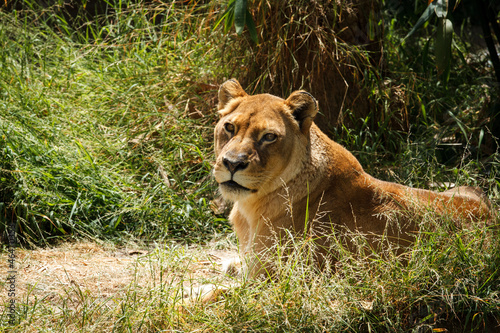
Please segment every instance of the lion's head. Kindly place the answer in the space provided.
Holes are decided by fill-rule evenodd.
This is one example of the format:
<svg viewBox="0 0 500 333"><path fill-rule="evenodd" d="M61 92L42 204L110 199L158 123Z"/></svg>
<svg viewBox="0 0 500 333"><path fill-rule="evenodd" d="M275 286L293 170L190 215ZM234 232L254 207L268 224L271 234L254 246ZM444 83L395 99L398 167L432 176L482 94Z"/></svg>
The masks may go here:
<svg viewBox="0 0 500 333"><path fill-rule="evenodd" d="M317 112L316 100L309 93L302 91L297 91L293 93L285 100L269 94L263 94L250 96L245 92L237 81L233 79L226 82L219 89L219 111L220 119L215 128L215 147L216 161L214 169L215 180L219 183L221 193L226 200L235 201L253 196L258 197L269 193L294 177L299 171L309 149L309 133L313 119Z"/></svg>

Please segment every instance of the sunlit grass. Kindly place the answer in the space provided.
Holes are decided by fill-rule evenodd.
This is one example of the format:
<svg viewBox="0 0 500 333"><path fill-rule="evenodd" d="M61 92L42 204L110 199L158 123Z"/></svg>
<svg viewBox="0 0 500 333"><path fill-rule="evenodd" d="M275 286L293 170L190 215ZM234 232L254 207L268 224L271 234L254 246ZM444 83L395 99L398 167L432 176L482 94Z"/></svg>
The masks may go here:
<svg viewBox="0 0 500 333"><path fill-rule="evenodd" d="M155 20L144 14L146 7L129 4L128 9L118 14L100 17L77 30L63 19L44 12L1 13L0 42L2 46L0 146L2 153L2 181L9 212L13 211L21 226L20 235L29 242L40 243L49 238L76 233L91 237L116 236L116 230L142 237L202 237L220 226L209 207L215 191L210 175L212 114L214 86L197 87L197 79L210 82L215 79L212 69L218 50L209 43L210 36L202 33L195 34L184 26L194 26L203 19L192 5L176 9L174 4L155 7L153 13L162 14L164 18ZM199 114L203 119L193 121L191 113Z"/></svg>

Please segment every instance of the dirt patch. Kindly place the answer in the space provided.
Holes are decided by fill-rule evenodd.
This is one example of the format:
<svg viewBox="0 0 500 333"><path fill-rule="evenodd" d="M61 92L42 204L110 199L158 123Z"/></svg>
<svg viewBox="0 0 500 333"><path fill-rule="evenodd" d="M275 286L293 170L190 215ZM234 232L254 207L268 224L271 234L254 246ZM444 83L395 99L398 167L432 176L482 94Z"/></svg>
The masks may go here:
<svg viewBox="0 0 500 333"><path fill-rule="evenodd" d="M54 248L43 248L32 250L16 249L16 303L30 304L42 300L57 305L63 302L78 303L84 298L97 299L116 297L124 293L130 285L148 287L158 280L160 270L166 274L177 274L185 287L204 279L209 280L219 275L222 261L237 255L236 249L218 250L212 246L202 247L184 247L178 246L174 249L157 247L145 248L119 248L88 242L81 243L66 243ZM5 305L8 300L6 287L7 274L9 270L6 251L1 255L0 266L1 277L0 288L0 302Z"/></svg>

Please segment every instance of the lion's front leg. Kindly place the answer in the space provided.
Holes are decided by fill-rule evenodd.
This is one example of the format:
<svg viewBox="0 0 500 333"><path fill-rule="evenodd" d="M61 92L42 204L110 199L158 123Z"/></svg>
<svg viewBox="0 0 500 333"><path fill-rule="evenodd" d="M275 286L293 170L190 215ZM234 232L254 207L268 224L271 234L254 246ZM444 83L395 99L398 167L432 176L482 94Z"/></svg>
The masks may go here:
<svg viewBox="0 0 500 333"><path fill-rule="evenodd" d="M241 213L238 209L238 206L236 202L230 214L229 219L233 225L233 229L235 232L238 239L239 255L241 256L238 258L232 258L227 260L223 262L223 266L222 271L226 274L231 276L235 276L242 275L246 270L242 267L244 266L240 258L245 257L252 249L251 243L252 241L252 230L246 218Z"/></svg>

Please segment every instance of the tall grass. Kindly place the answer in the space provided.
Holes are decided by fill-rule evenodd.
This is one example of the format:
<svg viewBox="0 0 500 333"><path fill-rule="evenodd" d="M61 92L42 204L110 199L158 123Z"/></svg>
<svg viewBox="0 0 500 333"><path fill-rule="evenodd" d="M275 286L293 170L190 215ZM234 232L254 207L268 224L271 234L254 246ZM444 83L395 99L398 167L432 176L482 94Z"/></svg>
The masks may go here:
<svg viewBox="0 0 500 333"><path fill-rule="evenodd" d="M0 12L1 71L0 136L3 221L13 219L17 221L20 235L27 241L37 243L76 232L91 237L104 237L131 234L144 237L201 237L226 228L225 221L213 215L210 203L214 196L214 186L210 176L212 111L214 106L213 96L215 75L224 75L224 63L218 67L219 52L210 35L203 30L195 31L203 22L207 8L191 5L177 7L176 3L146 6L132 2L109 2L108 12L78 26L58 14L59 7L38 8L22 11ZM203 118L194 122L193 114Z"/></svg>
<svg viewBox="0 0 500 333"><path fill-rule="evenodd" d="M362 86L364 71L369 71L380 57L381 51L379 24L371 14L378 12L379 5L378 1L319 2L298 0L292 1L268 1L257 0L247 2L256 23L259 40L257 44L247 39L241 38L235 41L239 53L244 55L246 60L242 75L241 82L248 87L251 92L266 92L285 97L295 90L304 89L313 94L318 101L320 113L314 120L323 130L328 131L343 124L352 124L349 114L353 113L357 116L365 115L369 113L376 114L376 110L370 110L369 104Z"/></svg>

